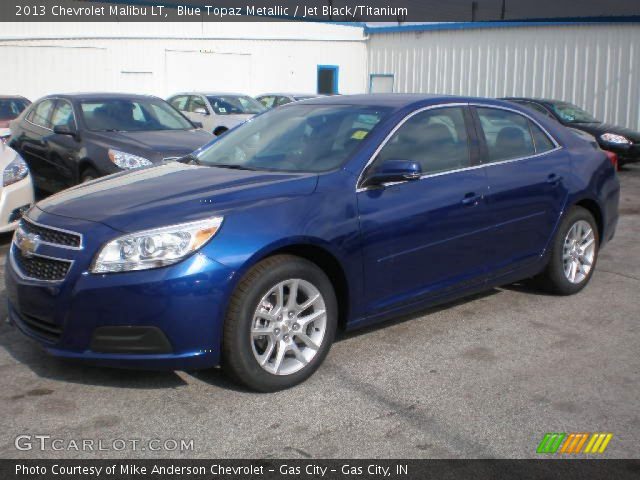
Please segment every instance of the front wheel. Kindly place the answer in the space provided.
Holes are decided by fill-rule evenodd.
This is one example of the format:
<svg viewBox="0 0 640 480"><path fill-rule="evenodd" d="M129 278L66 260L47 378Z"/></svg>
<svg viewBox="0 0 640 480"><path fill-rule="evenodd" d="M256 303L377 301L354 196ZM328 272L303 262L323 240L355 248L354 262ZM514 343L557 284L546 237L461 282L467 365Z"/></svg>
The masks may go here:
<svg viewBox="0 0 640 480"><path fill-rule="evenodd" d="M302 258L288 255L278 255L266 259L254 266L239 283L232 297L225 322L223 340L223 368L236 380L250 388L260 391L273 391L291 387L307 379L320 365L328 353L334 338L337 324L337 302L331 282L323 271L316 265Z"/></svg>
<svg viewBox="0 0 640 480"><path fill-rule="evenodd" d="M599 238L597 225L593 216L589 211L581 207L573 207L562 221L553 243L550 260L545 270L538 278L538 284L546 290L556 294L565 295L576 293L584 288L592 276L596 263L599 247Z"/></svg>

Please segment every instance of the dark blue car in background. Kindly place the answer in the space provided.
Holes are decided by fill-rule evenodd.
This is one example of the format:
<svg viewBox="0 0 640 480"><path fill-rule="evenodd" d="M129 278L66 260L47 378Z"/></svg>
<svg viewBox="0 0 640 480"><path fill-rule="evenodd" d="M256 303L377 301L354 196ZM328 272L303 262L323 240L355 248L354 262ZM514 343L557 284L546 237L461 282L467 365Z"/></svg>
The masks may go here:
<svg viewBox="0 0 640 480"><path fill-rule="evenodd" d="M605 153L544 116L504 101L471 98L406 95L319 97L264 113L177 163L117 174L74 188L44 200L29 211L14 237L6 273L10 321L56 356L86 360L109 367L195 369L220 365L240 382L256 390L271 391L291 386L311 376L326 356L338 327L354 328L496 286L530 278L557 295L581 291L593 273L599 249L613 237L618 217L619 182Z"/></svg>

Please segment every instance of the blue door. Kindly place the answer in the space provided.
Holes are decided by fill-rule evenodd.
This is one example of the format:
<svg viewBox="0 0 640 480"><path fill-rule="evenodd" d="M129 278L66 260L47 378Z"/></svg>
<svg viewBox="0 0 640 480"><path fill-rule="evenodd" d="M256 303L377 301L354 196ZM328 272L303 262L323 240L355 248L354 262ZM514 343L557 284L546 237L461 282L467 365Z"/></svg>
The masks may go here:
<svg viewBox="0 0 640 480"><path fill-rule="evenodd" d="M477 157L475 147L471 148L468 134L471 121L466 107L447 107L426 110L411 117L398 129L381 150L364 175L386 160L414 160L422 166L423 178L373 189L360 189L357 194L364 258L364 277L367 315L405 304L409 300L420 301L483 281L487 268L486 231L490 223L485 202L488 186L484 168L473 168Z"/></svg>
<svg viewBox="0 0 640 480"><path fill-rule="evenodd" d="M514 111L495 108L477 107L474 114L480 134L485 168L489 185L487 204L493 223L491 234L491 266L493 275L505 274L538 260L551 238L568 196L568 191L563 181L570 173L570 161L568 155L532 120Z"/></svg>

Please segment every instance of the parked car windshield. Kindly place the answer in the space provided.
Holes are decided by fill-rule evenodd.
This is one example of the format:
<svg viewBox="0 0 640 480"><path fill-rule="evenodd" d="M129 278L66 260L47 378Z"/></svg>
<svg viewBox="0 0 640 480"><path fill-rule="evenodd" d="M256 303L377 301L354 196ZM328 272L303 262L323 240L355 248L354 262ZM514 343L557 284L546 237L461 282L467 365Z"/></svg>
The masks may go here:
<svg viewBox="0 0 640 480"><path fill-rule="evenodd" d="M165 102L158 99L148 98L150 99L108 99L85 101L80 102L82 115L89 130L96 131L149 131L182 130L193 129L194 127L191 123Z"/></svg>
<svg viewBox="0 0 640 480"><path fill-rule="evenodd" d="M223 96L206 96L214 111L218 115L241 114L257 114L267 110L260 102L249 96L238 96L227 95Z"/></svg>
<svg viewBox="0 0 640 480"><path fill-rule="evenodd" d="M560 118L563 122L570 123L600 123L600 121L595 118L590 114L574 104L568 103L553 103L551 106L553 110Z"/></svg>
<svg viewBox="0 0 640 480"><path fill-rule="evenodd" d="M25 99L15 98L0 98L0 120L11 120L17 117L26 109L29 104Z"/></svg>
<svg viewBox="0 0 640 480"><path fill-rule="evenodd" d="M389 109L379 108L357 107L345 105L293 105L270 111L255 118L236 129L232 130L197 155L196 159L200 164L233 168L283 171L316 172L331 170L343 164L350 155L387 113Z"/></svg>

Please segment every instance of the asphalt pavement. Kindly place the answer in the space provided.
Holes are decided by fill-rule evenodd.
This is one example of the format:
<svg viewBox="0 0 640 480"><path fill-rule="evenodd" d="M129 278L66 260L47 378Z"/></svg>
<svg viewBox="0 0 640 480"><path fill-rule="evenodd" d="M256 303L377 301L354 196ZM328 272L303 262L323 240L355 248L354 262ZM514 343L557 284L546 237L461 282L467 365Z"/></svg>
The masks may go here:
<svg viewBox="0 0 640 480"><path fill-rule="evenodd" d="M614 436L602 458L637 457L640 439L640 165L621 171L622 192L619 227L615 238L602 252L590 286L571 298L550 296L520 285L508 286L365 330L343 335L335 344L323 366L309 381L295 388L274 394L257 394L237 388L216 369L196 373L124 371L83 366L50 358L37 345L3 322L0 326L0 458L212 458L217 457L250 458L375 457L381 458L536 457L535 449L546 432L611 432ZM6 318L6 294L0 277L0 318ZM94 441L94 451L77 448L82 440ZM6 236L0 247L2 265L10 239ZM50 436L41 452L36 435ZM17 450L14 440L21 435L22 449L31 444L32 450ZM186 450L175 449L174 440L186 444Z"/></svg>

